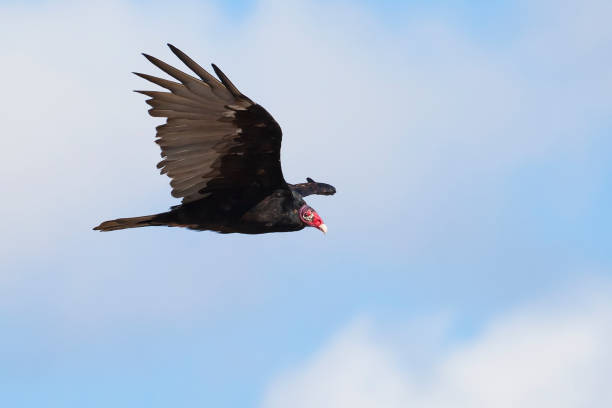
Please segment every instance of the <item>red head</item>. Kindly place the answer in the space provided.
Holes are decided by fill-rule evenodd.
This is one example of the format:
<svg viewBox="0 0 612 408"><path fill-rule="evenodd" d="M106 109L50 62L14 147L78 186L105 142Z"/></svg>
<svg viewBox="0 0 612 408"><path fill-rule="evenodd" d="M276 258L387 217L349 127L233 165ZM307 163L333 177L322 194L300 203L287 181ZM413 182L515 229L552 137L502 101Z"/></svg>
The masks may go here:
<svg viewBox="0 0 612 408"><path fill-rule="evenodd" d="M299 213L301 221L307 226L315 227L325 233L327 232L327 228L323 221L316 211L307 205L303 205L300 210Z"/></svg>

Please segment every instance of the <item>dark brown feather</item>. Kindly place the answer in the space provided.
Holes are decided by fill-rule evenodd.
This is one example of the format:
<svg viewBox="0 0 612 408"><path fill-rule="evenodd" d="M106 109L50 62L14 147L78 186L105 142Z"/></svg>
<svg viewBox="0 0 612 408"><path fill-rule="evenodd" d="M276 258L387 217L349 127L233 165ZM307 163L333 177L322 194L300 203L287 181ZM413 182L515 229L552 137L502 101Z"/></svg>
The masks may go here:
<svg viewBox="0 0 612 408"><path fill-rule="evenodd" d="M157 143L161 146L163 159L157 166L171 177L172 195L181 198L184 204L199 200L212 194L223 194L243 201L242 206L256 203L276 189L288 187L283 177L280 163L281 129L269 113L242 94L223 72L213 64L220 81L177 48L168 44L173 53L200 78L192 76L150 55L143 54L150 62L180 82L175 82L145 74L135 74L166 89L171 92L147 91L136 91L151 97L147 102L152 108L148 111L152 116L168 118L166 124L157 127Z"/></svg>
<svg viewBox="0 0 612 408"><path fill-rule="evenodd" d="M319 183L308 177L306 183L293 184L289 184L289 187L294 191L298 193L303 197L305 197L313 194L322 195L332 195L336 193L335 187L325 183Z"/></svg>

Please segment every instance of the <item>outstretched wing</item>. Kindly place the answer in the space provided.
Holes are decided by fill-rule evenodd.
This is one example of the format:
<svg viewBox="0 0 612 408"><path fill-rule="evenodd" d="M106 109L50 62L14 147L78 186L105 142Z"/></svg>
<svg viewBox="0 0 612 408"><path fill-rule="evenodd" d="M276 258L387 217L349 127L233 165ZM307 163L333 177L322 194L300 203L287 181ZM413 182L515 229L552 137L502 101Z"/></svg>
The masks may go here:
<svg viewBox="0 0 612 408"><path fill-rule="evenodd" d="M312 178L308 178L306 183L293 184L289 184L289 187L293 190L297 192L303 197L305 197L313 194L322 195L332 195L336 193L336 188L328 184L315 182Z"/></svg>
<svg viewBox="0 0 612 408"><path fill-rule="evenodd" d="M279 125L265 109L241 93L220 70L213 64L218 80L176 47L168 44L173 53L200 78L199 79L185 73L152 56L143 54L149 61L178 81L171 81L140 73L135 74L168 90L170 92L148 91L135 91L152 97L146 101L152 108L148 111L152 116L168 118L166 123L157 127L156 143L160 144L162 160L157 167L171 178L172 195L187 203L217 194L245 196L255 199L266 196L273 190L287 186L282 174L280 156L282 133Z"/></svg>

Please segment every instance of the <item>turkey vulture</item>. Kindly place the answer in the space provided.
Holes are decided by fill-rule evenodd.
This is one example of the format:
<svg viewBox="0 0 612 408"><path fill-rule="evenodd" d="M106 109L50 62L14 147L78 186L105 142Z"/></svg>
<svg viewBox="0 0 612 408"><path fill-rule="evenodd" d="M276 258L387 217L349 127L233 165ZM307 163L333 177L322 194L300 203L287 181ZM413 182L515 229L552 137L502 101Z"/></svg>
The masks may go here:
<svg viewBox="0 0 612 408"><path fill-rule="evenodd" d="M93 230L107 231L148 226L173 226L199 230L208 230L224 233L239 233L254 234L302 230L306 226L314 227L325 233L327 228L316 211L305 202L303 197L313 194L332 195L336 191L334 187L308 178L306 183L288 184L283 177L280 159L282 132L280 126L264 108L241 93L216 65L212 66L219 79L214 77L184 53L172 45L168 44L173 53L200 78L187 74L150 55L142 54L153 64L180 82L172 81L140 73L135 74L169 91L135 91L151 98L146 101L151 107L150 116L167 118L166 123L157 127L156 143L160 145L162 160L157 167L171 178L172 196L182 199L182 203L161 214L104 221Z"/></svg>

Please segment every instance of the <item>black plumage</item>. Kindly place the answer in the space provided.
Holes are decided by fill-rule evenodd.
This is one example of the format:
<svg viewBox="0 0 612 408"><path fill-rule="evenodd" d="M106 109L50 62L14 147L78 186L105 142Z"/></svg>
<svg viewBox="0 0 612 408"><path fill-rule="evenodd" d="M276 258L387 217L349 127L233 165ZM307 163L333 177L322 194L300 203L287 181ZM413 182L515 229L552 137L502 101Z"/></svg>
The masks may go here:
<svg viewBox="0 0 612 408"><path fill-rule="evenodd" d="M244 233L253 234L300 230L307 226L317 227L325 232L326 228L318 214L304 202L303 197L312 194L335 194L335 187L308 179L306 183L288 184L283 177L280 158L282 135L281 127L266 110L241 93L221 70L213 64L214 70L220 80L209 73L180 50L169 44L173 53L200 78L187 74L154 57L142 54L152 63L179 82L172 81L140 73L135 74L169 91L135 91L150 97L147 102L151 107L149 113L153 116L167 118L166 123L157 127L157 143L161 149L162 160L157 167L171 178L172 195L182 200L181 204L173 207L167 212L148 216L124 218L104 222L93 229L105 231L147 226L176 226L199 230L209 230L225 233Z"/></svg>

